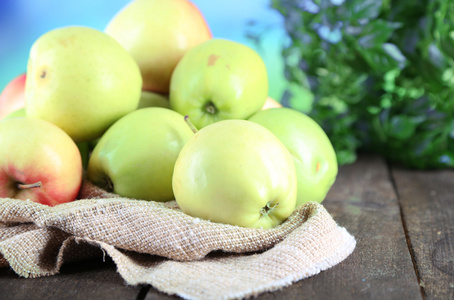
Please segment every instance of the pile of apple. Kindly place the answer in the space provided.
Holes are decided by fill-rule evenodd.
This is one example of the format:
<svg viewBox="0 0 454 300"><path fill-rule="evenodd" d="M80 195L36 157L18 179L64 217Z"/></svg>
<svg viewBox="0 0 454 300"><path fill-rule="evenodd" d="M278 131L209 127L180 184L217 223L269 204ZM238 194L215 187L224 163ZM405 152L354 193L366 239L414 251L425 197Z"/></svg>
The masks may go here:
<svg viewBox="0 0 454 300"><path fill-rule="evenodd" d="M133 199L156 201L176 200L182 211L192 216L218 222L247 227L271 228L281 223L300 205L309 201L322 202L337 176L337 162L333 148L324 131L309 117L297 111L282 107L268 96L268 77L264 61L254 50L240 43L212 37L209 27L197 7L187 0L134 0L113 17L104 32L87 27L71 26L51 30L37 39L31 49L26 73L13 80L3 91L0 100L0 197L35 201L50 206L76 200L83 177L108 191Z"/></svg>

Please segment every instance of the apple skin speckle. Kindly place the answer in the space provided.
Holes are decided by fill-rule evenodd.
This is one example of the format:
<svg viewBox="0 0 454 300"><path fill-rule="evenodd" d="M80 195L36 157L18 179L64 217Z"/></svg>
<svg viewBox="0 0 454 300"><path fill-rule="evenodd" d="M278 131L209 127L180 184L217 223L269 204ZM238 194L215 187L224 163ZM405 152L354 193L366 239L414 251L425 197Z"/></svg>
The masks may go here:
<svg viewBox="0 0 454 300"><path fill-rule="evenodd" d="M208 58L208 64L206 65L210 66L214 66L216 62L220 57L219 55L211 54Z"/></svg>

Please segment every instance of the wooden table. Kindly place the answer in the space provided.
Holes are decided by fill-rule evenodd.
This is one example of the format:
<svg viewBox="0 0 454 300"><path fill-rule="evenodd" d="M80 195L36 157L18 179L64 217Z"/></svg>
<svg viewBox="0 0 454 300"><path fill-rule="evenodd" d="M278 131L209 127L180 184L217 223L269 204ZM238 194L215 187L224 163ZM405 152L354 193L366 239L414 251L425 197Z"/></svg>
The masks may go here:
<svg viewBox="0 0 454 300"><path fill-rule="evenodd" d="M262 294L259 299L454 299L454 171L449 170L435 171L414 171L388 163L380 157L371 155L362 155L356 163L341 167L336 183L323 203L336 221L357 238L357 247L352 255L338 265L313 277L298 282L287 288L277 292ZM7 268L0 269L0 298L5 299L177 299L178 297L166 295L149 286L127 286L116 272L115 266L109 258L103 260L92 260L64 266L58 275L43 278L31 279L20 278Z"/></svg>

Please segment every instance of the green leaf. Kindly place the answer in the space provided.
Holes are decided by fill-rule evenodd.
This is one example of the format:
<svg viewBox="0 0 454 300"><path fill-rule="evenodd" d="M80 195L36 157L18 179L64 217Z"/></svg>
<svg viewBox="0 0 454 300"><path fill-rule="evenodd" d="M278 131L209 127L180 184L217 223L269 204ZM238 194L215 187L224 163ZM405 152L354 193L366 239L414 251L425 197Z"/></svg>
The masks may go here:
<svg viewBox="0 0 454 300"><path fill-rule="evenodd" d="M384 43L382 46L382 48L385 52L388 55L397 62L397 66L401 69L405 66L406 61L406 57L404 56L400 50L395 44L389 43Z"/></svg>
<svg viewBox="0 0 454 300"><path fill-rule="evenodd" d="M356 161L357 157L356 153L351 151L343 150L339 150L341 151L337 151L336 156L337 154L337 160L340 165L350 164Z"/></svg>
<svg viewBox="0 0 454 300"><path fill-rule="evenodd" d="M376 47L368 49L361 48L357 50L359 53L369 65L372 71L377 72L375 73L383 74L395 68L402 68L405 64L405 58L396 46L392 44L385 44L381 47Z"/></svg>
<svg viewBox="0 0 454 300"><path fill-rule="evenodd" d="M369 19L375 19L379 15L382 4L382 0L354 0L350 1L346 1L347 7L347 11L348 9L347 15L350 14L350 19L358 21L360 24L365 22Z"/></svg>
<svg viewBox="0 0 454 300"><path fill-rule="evenodd" d="M453 27L453 31L450 32L448 36L445 36L441 37L440 44L441 51L445 53L448 56L452 58L454 58L454 29Z"/></svg>
<svg viewBox="0 0 454 300"><path fill-rule="evenodd" d="M314 95L312 105L308 114L324 128L335 149L339 165L356 161L356 152L362 150L378 152L388 159L397 160L408 166L421 168L454 166L454 1L448 0L396 1L390 0L350 0L333 2L328 0L310 0L320 8L310 13L297 8L306 0L271 0L273 6L283 16L289 40L283 47L282 55L284 60L286 77L290 84L304 85ZM343 38L332 40L326 37L336 37L334 28L341 30ZM294 107L303 108L296 96L289 104Z"/></svg>
<svg viewBox="0 0 454 300"><path fill-rule="evenodd" d="M395 138L400 139L406 139L412 136L415 131L416 127L416 125L414 121L408 116L402 115L398 115L391 117L390 122L389 135Z"/></svg>
<svg viewBox="0 0 454 300"><path fill-rule="evenodd" d="M303 86L295 84L290 84L288 88L289 94L290 92L290 97L289 101L290 107L302 112L307 113L311 110L314 97L311 91L306 88Z"/></svg>
<svg viewBox="0 0 454 300"><path fill-rule="evenodd" d="M346 102L333 95L331 96L325 97L319 100L320 105L327 106L333 109L334 111L335 112L341 114L346 112L348 108Z"/></svg>
<svg viewBox="0 0 454 300"><path fill-rule="evenodd" d="M403 25L401 23L385 21L385 20L378 19L367 24L362 31L358 39L358 43L363 47L368 48L377 47L381 47L383 43L387 42L390 38L394 31L399 28Z"/></svg>

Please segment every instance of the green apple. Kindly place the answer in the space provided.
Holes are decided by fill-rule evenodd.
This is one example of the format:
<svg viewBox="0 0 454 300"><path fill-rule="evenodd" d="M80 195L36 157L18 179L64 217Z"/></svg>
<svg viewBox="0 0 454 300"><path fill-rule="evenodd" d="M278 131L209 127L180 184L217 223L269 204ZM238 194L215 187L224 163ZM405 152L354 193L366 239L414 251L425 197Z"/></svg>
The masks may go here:
<svg viewBox="0 0 454 300"><path fill-rule="evenodd" d="M189 49L211 38L212 34L203 16L195 5L187 0L136 0L131 2L115 15L106 27L105 32L115 38L129 52L139 65L143 79L143 89L168 94L171 75L178 62Z"/></svg>
<svg viewBox="0 0 454 300"><path fill-rule="evenodd" d="M81 155L82 160L82 164L84 171L88 167L88 163L91 149L90 148L90 143L88 142L77 142L76 144Z"/></svg>
<svg viewBox="0 0 454 300"><path fill-rule="evenodd" d="M249 120L265 127L275 134L286 147L292 156L296 168L298 184L297 205L312 201L320 203L325 199L327 193L335 181L338 171L338 165L336 155L332 145L326 134L320 126L310 117L298 111L288 108L273 108L261 111L252 116Z"/></svg>
<svg viewBox="0 0 454 300"><path fill-rule="evenodd" d="M138 107L138 109L142 108L151 107L157 107L170 108L169 100L167 95L157 93L148 91L142 91L141 96Z"/></svg>
<svg viewBox="0 0 454 300"><path fill-rule="evenodd" d="M17 117L24 117L26 116L26 112L25 107L23 107L9 113L8 115L4 116L4 119L7 119Z"/></svg>
<svg viewBox="0 0 454 300"><path fill-rule="evenodd" d="M172 178L175 161L182 147L194 134L185 121L183 116L169 109L156 107L150 107L137 110L125 116L112 125L100 139L94 149L90 157L87 170L88 179L95 184L109 191L125 197L147 200L166 201L174 199L172 188Z"/></svg>
<svg viewBox="0 0 454 300"><path fill-rule="evenodd" d="M223 120L207 126L198 131L186 144L181 151L175 165L173 180L173 188L176 200L182 211L189 215L216 222L254 228L270 228L278 225L288 218L295 208L297 187L296 182L296 173L292 158L282 143L269 131L262 126L246 120Z"/></svg>
<svg viewBox="0 0 454 300"><path fill-rule="evenodd" d="M70 26L51 30L37 39L31 49L28 64L25 96L26 100L26 115L50 121L60 127L76 141L89 141L100 137L106 129L118 119L137 108L141 92L142 80L137 64L123 47L110 36L102 32L91 28L78 26Z"/></svg>
<svg viewBox="0 0 454 300"><path fill-rule="evenodd" d="M223 39L213 39L196 46L188 51L178 64L172 76L170 95L170 105L172 109L184 115L188 115L197 128L202 128L217 121L229 119L246 119L262 108L268 95L268 80L266 67L261 57L254 50L243 44Z"/></svg>
<svg viewBox="0 0 454 300"><path fill-rule="evenodd" d="M0 198L14 198L32 201L51 206L72 201L77 197L82 181L82 165L80 153L75 143L63 130L51 123L43 120L25 117L3 119L0 123Z"/></svg>

